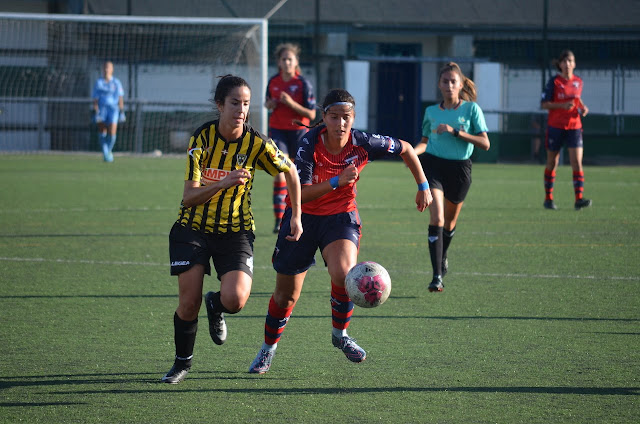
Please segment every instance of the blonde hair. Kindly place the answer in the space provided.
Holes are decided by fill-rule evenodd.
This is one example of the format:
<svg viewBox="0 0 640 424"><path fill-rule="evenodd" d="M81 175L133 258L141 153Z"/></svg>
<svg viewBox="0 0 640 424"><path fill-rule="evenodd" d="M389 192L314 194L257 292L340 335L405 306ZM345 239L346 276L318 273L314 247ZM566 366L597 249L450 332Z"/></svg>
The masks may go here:
<svg viewBox="0 0 640 424"><path fill-rule="evenodd" d="M470 78L466 77L462 71L457 63L453 62L449 62L442 67L439 72L438 80L440 80L443 73L450 71L456 72L460 77L462 84L462 88L460 92L460 99L467 101L477 101L477 94L476 87L474 83Z"/></svg>
<svg viewBox="0 0 640 424"><path fill-rule="evenodd" d="M300 54L301 50L299 46L295 44L291 43L282 43L277 45L274 53L276 62L279 62L281 56L285 51L289 51L293 53L299 61ZM299 74L301 71L299 65L296 66L296 70Z"/></svg>

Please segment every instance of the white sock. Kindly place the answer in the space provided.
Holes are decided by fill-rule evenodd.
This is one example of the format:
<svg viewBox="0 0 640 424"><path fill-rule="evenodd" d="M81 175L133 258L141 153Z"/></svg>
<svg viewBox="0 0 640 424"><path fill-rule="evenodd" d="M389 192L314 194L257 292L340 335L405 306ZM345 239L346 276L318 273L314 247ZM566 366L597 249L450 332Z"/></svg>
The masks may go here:
<svg viewBox="0 0 640 424"><path fill-rule="evenodd" d="M348 336L347 335L347 330L345 329L340 329L332 328L332 334L336 337L340 338Z"/></svg>
<svg viewBox="0 0 640 424"><path fill-rule="evenodd" d="M268 351L272 351L276 350L277 346L277 343L276 343L272 345L266 344L266 342L264 342L261 348L261 350Z"/></svg>

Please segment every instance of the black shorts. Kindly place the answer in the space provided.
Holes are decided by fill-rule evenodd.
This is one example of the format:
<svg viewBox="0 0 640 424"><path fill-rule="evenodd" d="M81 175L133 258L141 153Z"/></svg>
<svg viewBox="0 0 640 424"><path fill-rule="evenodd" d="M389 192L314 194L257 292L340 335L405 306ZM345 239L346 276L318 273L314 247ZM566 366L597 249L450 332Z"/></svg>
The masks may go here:
<svg viewBox="0 0 640 424"><path fill-rule="evenodd" d="M183 226L176 222L171 229L169 237L169 248L171 275L178 275L188 270L196 264L204 264L206 274L211 275L211 267L209 259L212 258L219 280L226 272L240 270L253 277L253 244L255 237L253 232L236 232L221 234L202 233Z"/></svg>
<svg viewBox="0 0 640 424"><path fill-rule="evenodd" d="M420 160L431 189L437 189L442 190L446 199L453 203L457 204L464 201L471 185L472 181L471 175L472 167L472 163L470 159L462 160L452 160L440 158L430 154L426 153L420 156Z"/></svg>
<svg viewBox="0 0 640 424"><path fill-rule="evenodd" d="M297 151L298 140L308 131L307 129L295 130L285 130L269 128L269 137L271 137L276 144L278 148L288 156L292 158L296 155Z"/></svg>
<svg viewBox="0 0 640 424"><path fill-rule="evenodd" d="M296 242L290 241L285 238L290 232L291 208L287 208L283 217L282 223L272 258L274 268L278 273L288 275L297 275L309 269L315 262L315 254L319 247L321 252L327 245L334 241L344 239L351 240L358 249L361 235L361 222L357 211L348 212L324 216L307 214L303 213L301 218L303 230L302 237Z"/></svg>
<svg viewBox="0 0 640 424"><path fill-rule="evenodd" d="M583 133L582 129L572 129L566 130L553 127L548 127L546 136L545 145L546 149L550 151L560 151L563 145L565 145L569 148L579 148L583 147L583 139L582 135Z"/></svg>

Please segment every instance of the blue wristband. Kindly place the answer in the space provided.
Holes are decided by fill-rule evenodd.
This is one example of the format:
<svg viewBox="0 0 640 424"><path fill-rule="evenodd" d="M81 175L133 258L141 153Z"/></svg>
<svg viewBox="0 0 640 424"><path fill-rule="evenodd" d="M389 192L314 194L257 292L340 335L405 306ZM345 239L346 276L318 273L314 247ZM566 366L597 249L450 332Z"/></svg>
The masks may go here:
<svg viewBox="0 0 640 424"><path fill-rule="evenodd" d="M418 185L418 190L421 191L425 191L429 189L429 186L428 181L424 181L426 182L420 183Z"/></svg>
<svg viewBox="0 0 640 424"><path fill-rule="evenodd" d="M331 186L334 190L338 188L339 186L339 176L333 176L329 181Z"/></svg>

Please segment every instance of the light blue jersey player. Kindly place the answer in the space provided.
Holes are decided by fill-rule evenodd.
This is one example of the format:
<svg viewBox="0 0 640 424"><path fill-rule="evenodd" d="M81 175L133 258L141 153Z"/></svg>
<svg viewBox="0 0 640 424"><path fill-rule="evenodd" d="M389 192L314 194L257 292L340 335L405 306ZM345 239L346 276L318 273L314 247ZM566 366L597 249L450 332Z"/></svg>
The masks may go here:
<svg viewBox="0 0 640 424"><path fill-rule="evenodd" d="M99 135L99 140L103 153L105 162L113 162L113 157L112 152L116 139L117 126L119 122L125 122L124 105L123 97L124 91L121 83L117 78L113 77L113 63L108 61L103 64L103 76L97 80L94 86L92 94L94 101L94 121L98 125Z"/></svg>

